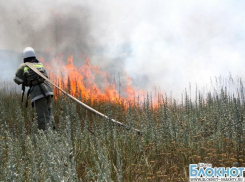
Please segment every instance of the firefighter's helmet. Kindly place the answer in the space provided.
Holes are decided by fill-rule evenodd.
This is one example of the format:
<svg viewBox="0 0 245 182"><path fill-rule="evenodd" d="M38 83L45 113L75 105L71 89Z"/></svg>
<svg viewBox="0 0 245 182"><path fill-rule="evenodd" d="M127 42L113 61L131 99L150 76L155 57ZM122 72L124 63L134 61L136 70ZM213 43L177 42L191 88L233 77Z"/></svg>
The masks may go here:
<svg viewBox="0 0 245 182"><path fill-rule="evenodd" d="M36 57L36 55L34 49L30 47L26 47L23 52L23 59L31 57Z"/></svg>

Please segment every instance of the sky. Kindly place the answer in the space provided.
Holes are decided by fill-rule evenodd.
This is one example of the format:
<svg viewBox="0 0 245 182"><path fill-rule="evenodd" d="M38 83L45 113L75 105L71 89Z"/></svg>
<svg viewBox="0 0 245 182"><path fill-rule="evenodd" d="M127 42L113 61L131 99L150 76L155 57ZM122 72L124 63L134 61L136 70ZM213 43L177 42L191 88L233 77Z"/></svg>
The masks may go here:
<svg viewBox="0 0 245 182"><path fill-rule="evenodd" d="M98 1L92 0L56 0L24 1L11 0L7 1L0 0L0 61L3 66L0 69L0 77L6 79L13 77L15 71L21 61L21 53L25 47L32 46L39 56L45 56L49 61L58 54L65 56L74 55L75 64L79 66L84 63L84 55L90 59L92 64L98 65L105 70L116 73L126 72L132 79L133 85L149 92L160 90L165 93L171 93L176 97L191 85L196 86L201 89L210 84L210 80L220 76L225 78L231 75L235 78L244 78L245 72L245 2L240 0L201 0L197 1L191 0L184 1L180 0L102 0Z"/></svg>

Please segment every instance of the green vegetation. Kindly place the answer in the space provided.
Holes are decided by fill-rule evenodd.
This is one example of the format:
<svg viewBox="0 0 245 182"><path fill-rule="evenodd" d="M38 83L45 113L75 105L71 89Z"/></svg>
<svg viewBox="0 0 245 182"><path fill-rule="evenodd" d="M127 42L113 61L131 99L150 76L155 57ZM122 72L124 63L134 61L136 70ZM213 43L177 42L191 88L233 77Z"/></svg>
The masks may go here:
<svg viewBox="0 0 245 182"><path fill-rule="evenodd" d="M63 96L59 96L53 103L53 115L58 129L54 132L50 130L44 133L37 130L36 120L32 107L26 109L21 103L21 94L7 88L1 88L0 93L0 181L124 181L188 181L189 163L210 163L217 167L222 166L228 167L234 165L245 166L245 143L244 124L245 111L244 88L240 80L235 85L231 79L227 81L217 80L216 87L206 93L198 91L190 98L190 93L186 91L181 99L177 101L170 97L159 95L158 108L153 108L150 96L142 103L133 103L126 109L120 104L100 102L94 102L93 107L117 120L142 131L144 135L140 136L134 132L121 129L104 120L93 115ZM89 105L91 101L79 98Z"/></svg>

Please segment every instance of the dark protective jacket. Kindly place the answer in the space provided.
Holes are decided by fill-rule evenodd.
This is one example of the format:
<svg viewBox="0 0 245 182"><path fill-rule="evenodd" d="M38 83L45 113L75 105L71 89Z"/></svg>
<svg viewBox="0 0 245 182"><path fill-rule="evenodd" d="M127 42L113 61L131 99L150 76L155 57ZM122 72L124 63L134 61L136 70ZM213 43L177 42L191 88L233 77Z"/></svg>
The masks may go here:
<svg viewBox="0 0 245 182"><path fill-rule="evenodd" d="M30 95L31 103L39 99L50 95L53 96L53 92L52 88L49 83L46 82L45 83L43 78L41 78L33 71L23 63L22 63L17 70L15 75L14 82L18 84L24 84L24 86L29 87L30 87ZM34 59L34 60L30 62L32 63L34 67L35 67L42 73L47 77L48 77L47 73L42 63L41 64L38 60Z"/></svg>

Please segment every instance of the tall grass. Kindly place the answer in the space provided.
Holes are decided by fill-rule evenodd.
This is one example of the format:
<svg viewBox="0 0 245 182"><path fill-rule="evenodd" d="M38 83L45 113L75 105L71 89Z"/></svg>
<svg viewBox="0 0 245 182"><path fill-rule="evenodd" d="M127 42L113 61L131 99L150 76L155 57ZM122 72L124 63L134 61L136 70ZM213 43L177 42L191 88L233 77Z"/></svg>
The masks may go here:
<svg viewBox="0 0 245 182"><path fill-rule="evenodd" d="M15 91L5 87L0 89L0 181L122 181L188 181L189 164L202 162L211 163L215 166L245 166L244 117L245 113L244 88L241 80L236 81L217 79L212 90L204 92L198 90L192 95L185 90L181 101L165 95L159 95L159 102L158 107L153 107L150 95L146 98L144 102L139 105L129 105L126 110L122 105L108 102L94 102L93 107L115 119L143 132L142 137L131 131L126 131L88 112L64 96L59 96L53 103L53 114L57 129L53 131L49 130L45 133L37 129L36 117L32 108L25 108L21 103L21 95ZM87 105L91 102L80 97Z"/></svg>

